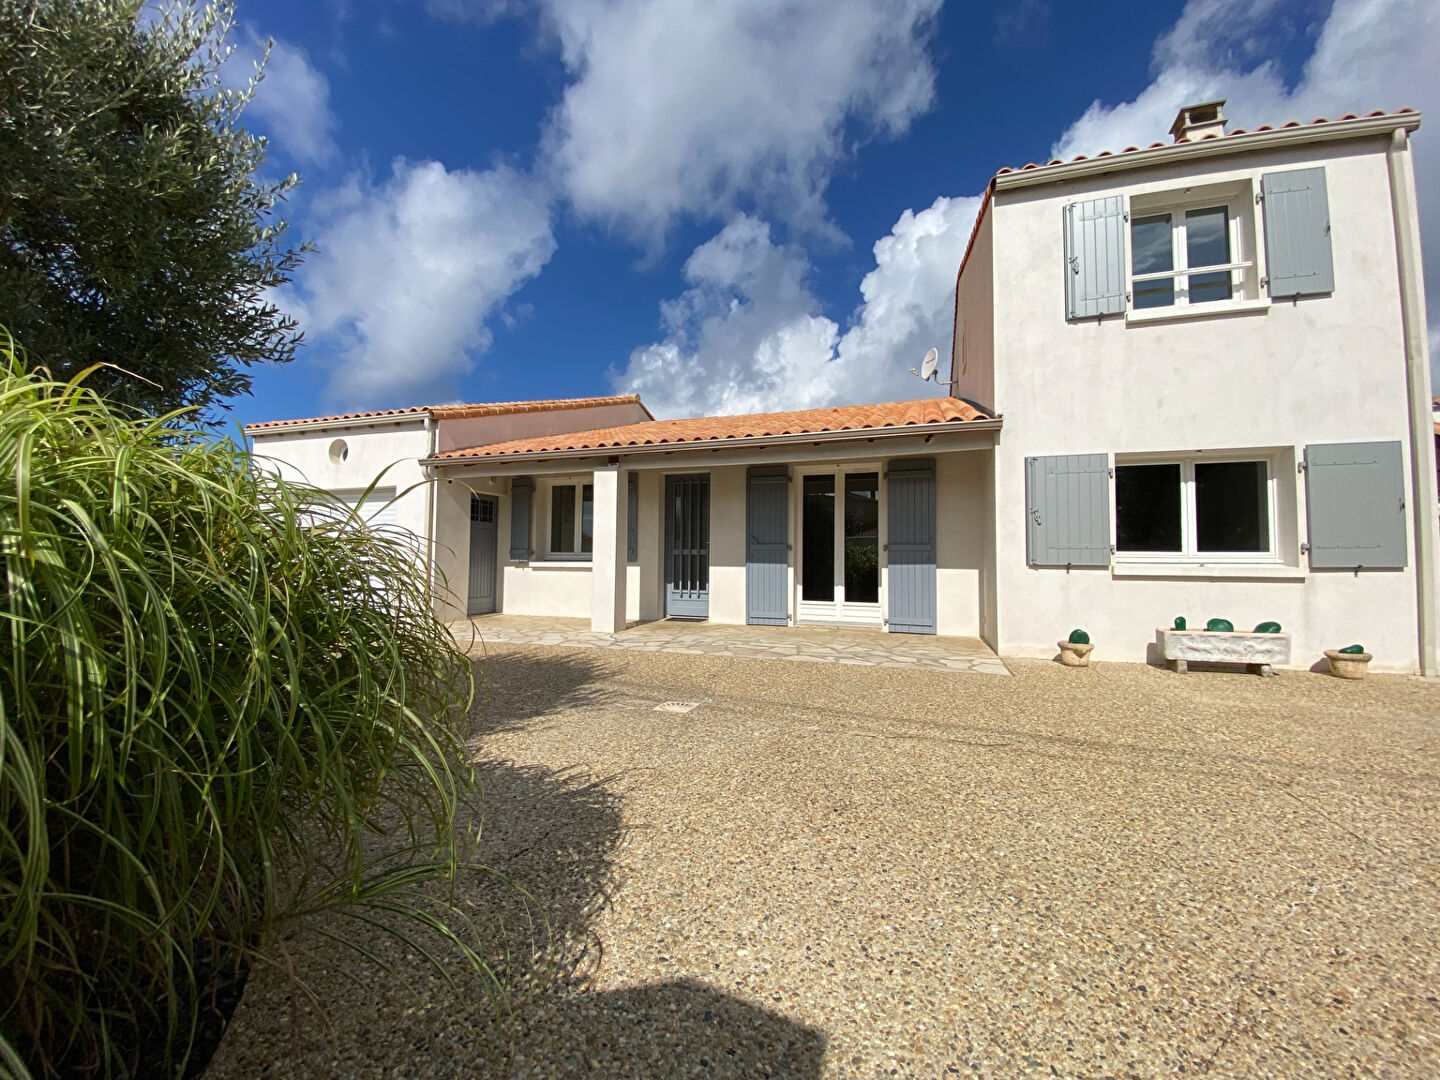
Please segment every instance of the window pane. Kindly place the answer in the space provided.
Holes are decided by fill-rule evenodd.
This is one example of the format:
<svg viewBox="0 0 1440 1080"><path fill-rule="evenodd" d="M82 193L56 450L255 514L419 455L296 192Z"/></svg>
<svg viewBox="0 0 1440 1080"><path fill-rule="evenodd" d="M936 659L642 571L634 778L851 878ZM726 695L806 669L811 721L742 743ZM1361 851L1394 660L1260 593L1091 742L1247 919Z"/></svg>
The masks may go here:
<svg viewBox="0 0 1440 1080"><path fill-rule="evenodd" d="M845 475L844 544L844 598L848 602L878 603L879 567L878 551L879 521L879 473Z"/></svg>
<svg viewBox="0 0 1440 1080"><path fill-rule="evenodd" d="M1174 269L1171 220L1169 214L1135 218L1132 222L1132 273L1137 275ZM1138 309L1174 305L1174 280L1168 278L1133 283L1133 306Z"/></svg>
<svg viewBox="0 0 1440 1080"><path fill-rule="evenodd" d="M1182 551L1181 532L1181 472L1179 464L1116 466L1117 551L1142 552L1178 552Z"/></svg>
<svg viewBox="0 0 1440 1080"><path fill-rule="evenodd" d="M588 484L583 486L581 518L581 527L580 552L585 553L591 553L593 549L594 487Z"/></svg>
<svg viewBox="0 0 1440 1080"><path fill-rule="evenodd" d="M571 485L553 487L550 523L550 550L554 553L574 553L575 507L575 488Z"/></svg>
<svg viewBox="0 0 1440 1080"><path fill-rule="evenodd" d="M1270 551L1267 469L1264 461L1196 463L1195 470L1197 552L1266 552Z"/></svg>
<svg viewBox="0 0 1440 1080"><path fill-rule="evenodd" d="M802 560L802 599L809 601L834 601L834 543L835 481L834 476L804 476L803 483Z"/></svg>
<svg viewBox="0 0 1440 1080"><path fill-rule="evenodd" d="M1224 206L1187 212L1186 219L1187 266L1195 267L1226 264L1231 261L1227 212ZM1189 280L1189 299L1192 304L1230 299L1232 295L1231 274L1228 270L1213 273L1190 275Z"/></svg>

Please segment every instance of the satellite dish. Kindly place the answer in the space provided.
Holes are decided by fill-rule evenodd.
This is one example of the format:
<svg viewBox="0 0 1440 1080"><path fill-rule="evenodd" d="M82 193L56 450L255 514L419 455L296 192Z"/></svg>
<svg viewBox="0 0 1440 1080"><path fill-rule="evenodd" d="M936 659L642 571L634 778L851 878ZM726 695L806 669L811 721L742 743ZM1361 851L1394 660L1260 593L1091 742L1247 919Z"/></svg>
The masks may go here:
<svg viewBox="0 0 1440 1080"><path fill-rule="evenodd" d="M938 352L936 348L932 348L926 353L919 371L913 368L909 369L910 373L927 381L935 380L938 363Z"/></svg>
<svg viewBox="0 0 1440 1080"><path fill-rule="evenodd" d="M938 362L938 350L932 347L925 355L920 370L920 377L928 382L936 373Z"/></svg>

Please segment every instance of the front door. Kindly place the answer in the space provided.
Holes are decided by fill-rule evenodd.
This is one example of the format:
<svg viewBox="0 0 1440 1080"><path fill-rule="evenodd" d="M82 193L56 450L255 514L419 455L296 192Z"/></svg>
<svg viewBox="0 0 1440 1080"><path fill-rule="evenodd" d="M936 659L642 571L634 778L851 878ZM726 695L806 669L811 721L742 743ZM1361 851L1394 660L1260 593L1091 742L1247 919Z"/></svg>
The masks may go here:
<svg viewBox="0 0 1440 1080"><path fill-rule="evenodd" d="M880 624L880 488L878 471L832 472L805 475L802 481L802 528L800 617L802 621Z"/></svg>
<svg viewBox="0 0 1440 1080"><path fill-rule="evenodd" d="M493 496L472 494L470 504L469 584L468 591L467 614L486 614L496 611L497 531L497 499Z"/></svg>
<svg viewBox="0 0 1440 1080"><path fill-rule="evenodd" d="M666 616L708 618L709 552L709 474L686 474L666 476L666 543L665 566Z"/></svg>

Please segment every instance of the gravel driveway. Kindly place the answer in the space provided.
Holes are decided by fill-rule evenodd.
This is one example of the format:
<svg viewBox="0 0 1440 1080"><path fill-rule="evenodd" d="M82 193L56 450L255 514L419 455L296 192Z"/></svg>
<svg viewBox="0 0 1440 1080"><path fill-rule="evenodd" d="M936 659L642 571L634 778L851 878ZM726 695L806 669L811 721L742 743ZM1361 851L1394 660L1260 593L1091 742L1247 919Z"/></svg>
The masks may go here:
<svg viewBox="0 0 1440 1080"><path fill-rule="evenodd" d="M475 743L486 783L482 859L523 886L551 919L551 936L526 922L527 902L489 877L467 882L460 895L519 988L498 1030L473 982L450 988L400 945L375 945L395 973L374 972L300 932L292 965L306 992L274 971L257 972L208 1076L684 1077L1071 1076L1415 1077L1440 1075L1440 864L1440 687L1397 676L1352 683L1286 670L1273 679L1106 664L1077 672L1044 662L1011 661L1014 679L758 660L494 646L481 663L492 691ZM690 712L655 711L665 702L700 703Z"/></svg>

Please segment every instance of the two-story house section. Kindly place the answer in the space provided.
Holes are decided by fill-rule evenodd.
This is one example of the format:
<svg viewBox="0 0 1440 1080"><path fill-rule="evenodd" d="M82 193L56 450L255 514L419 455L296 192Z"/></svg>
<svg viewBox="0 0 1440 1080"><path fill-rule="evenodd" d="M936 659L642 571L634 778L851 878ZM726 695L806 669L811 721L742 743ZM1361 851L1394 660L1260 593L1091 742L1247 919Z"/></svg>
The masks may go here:
<svg viewBox="0 0 1440 1080"><path fill-rule="evenodd" d="M1092 634L1098 659L1139 660L1153 647L1154 629L1184 615L1192 626L1223 616L1241 630L1274 619L1292 633L1295 661L1308 664L1324 650L1360 642L1389 670L1436 671L1436 477L1415 188L1409 141L1421 118L1408 110L1226 132L1221 101L1182 109L1168 143L1002 171L990 183L958 278L952 376L955 394L1003 421L994 456L992 552L987 552L981 620L985 638L1002 654L1053 655L1057 635L1077 625Z"/></svg>

